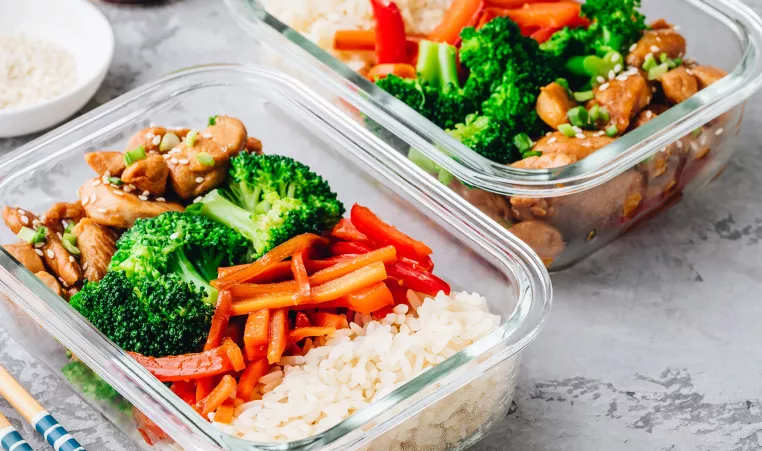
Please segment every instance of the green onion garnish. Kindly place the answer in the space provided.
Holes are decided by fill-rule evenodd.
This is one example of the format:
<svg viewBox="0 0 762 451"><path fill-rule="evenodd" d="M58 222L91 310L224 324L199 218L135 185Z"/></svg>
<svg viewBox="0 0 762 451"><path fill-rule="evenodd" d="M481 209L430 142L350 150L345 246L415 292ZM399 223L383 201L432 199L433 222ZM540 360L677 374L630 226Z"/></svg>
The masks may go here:
<svg viewBox="0 0 762 451"><path fill-rule="evenodd" d="M567 113L570 122L573 126L582 127L586 127L589 123L589 116L587 111L583 106L579 106L569 110Z"/></svg>
<svg viewBox="0 0 762 451"><path fill-rule="evenodd" d="M128 151L124 155L124 160L126 165L129 166L134 163L138 161L146 158L146 154L144 146L142 145L134 149Z"/></svg>
<svg viewBox="0 0 762 451"><path fill-rule="evenodd" d="M20 239L31 244L36 244L44 241L47 233L47 229L41 225L36 231L32 229L27 227L22 227L16 236Z"/></svg>
<svg viewBox="0 0 762 451"><path fill-rule="evenodd" d="M608 112L605 107L600 107L599 112L599 119L603 121L603 122L607 122L610 120L610 116Z"/></svg>
<svg viewBox="0 0 762 451"><path fill-rule="evenodd" d="M196 144L195 143L198 133L196 130L191 130L186 136L186 142L188 147L192 147Z"/></svg>
<svg viewBox="0 0 762 451"><path fill-rule="evenodd" d="M590 122L594 123L600 119L600 107L596 102L591 108L588 113L590 121Z"/></svg>
<svg viewBox="0 0 762 451"><path fill-rule="evenodd" d="M673 68L681 66L683 62L682 58L679 57L671 60Z"/></svg>
<svg viewBox="0 0 762 451"><path fill-rule="evenodd" d="M210 116L208 119L208 126L212 126L216 125L216 120L218 116L219 115L213 115L215 116Z"/></svg>
<svg viewBox="0 0 762 451"><path fill-rule="evenodd" d="M532 151L522 155L523 158L536 157L534 156L538 157L542 155L543 154L539 151Z"/></svg>
<svg viewBox="0 0 762 451"><path fill-rule="evenodd" d="M534 143L530 137L525 133L519 133L514 137L513 142L515 146L516 146L520 153L524 154L526 152L530 151L534 145Z"/></svg>
<svg viewBox="0 0 762 451"><path fill-rule="evenodd" d="M657 66L659 64L658 63L655 59L652 54L648 54L645 59L643 66L642 65L643 70L648 71Z"/></svg>
<svg viewBox="0 0 762 451"><path fill-rule="evenodd" d="M648 80L655 80L665 74L669 71L669 66L666 62L659 65L648 70Z"/></svg>
<svg viewBox="0 0 762 451"><path fill-rule="evenodd" d="M565 136L570 138L576 136L576 132L572 126L572 125L566 123L558 126L558 130Z"/></svg>
<svg viewBox="0 0 762 451"><path fill-rule="evenodd" d="M213 157L209 154L205 152L201 152L196 155L197 160L202 164L202 165L210 167L214 167L215 165L215 161Z"/></svg>
<svg viewBox="0 0 762 451"><path fill-rule="evenodd" d="M564 88L568 91L570 90L569 84L567 80L564 78L557 78L555 82Z"/></svg>
<svg viewBox="0 0 762 451"><path fill-rule="evenodd" d="M703 130L701 127L699 127L691 132L691 136L694 138L697 138L702 134Z"/></svg>
<svg viewBox="0 0 762 451"><path fill-rule="evenodd" d="M585 102L593 99L594 97L594 93L591 89L590 91L574 92L573 95L574 99L579 102Z"/></svg>
<svg viewBox="0 0 762 451"><path fill-rule="evenodd" d="M610 137L615 137L618 133L618 127L617 129L616 125L612 125L605 129L605 131L606 135Z"/></svg>
<svg viewBox="0 0 762 451"><path fill-rule="evenodd" d="M77 256L81 255L81 253L77 246L70 241L63 239L65 240L62 240L63 247L71 254Z"/></svg>
<svg viewBox="0 0 762 451"><path fill-rule="evenodd" d="M108 177L109 182L112 184L119 186L121 186L123 183L121 179L117 177Z"/></svg>
<svg viewBox="0 0 762 451"><path fill-rule="evenodd" d="M661 63L667 63L669 59L667 54L668 53L664 52L660 54L660 59Z"/></svg>

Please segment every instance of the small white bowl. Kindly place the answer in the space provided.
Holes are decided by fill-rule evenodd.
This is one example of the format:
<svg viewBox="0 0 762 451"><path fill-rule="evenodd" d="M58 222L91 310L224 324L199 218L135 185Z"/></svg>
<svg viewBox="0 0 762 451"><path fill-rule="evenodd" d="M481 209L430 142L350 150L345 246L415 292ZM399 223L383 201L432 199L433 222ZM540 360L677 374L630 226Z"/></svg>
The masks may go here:
<svg viewBox="0 0 762 451"><path fill-rule="evenodd" d="M21 34L30 38L49 41L67 49L74 58L77 75L76 86L54 98L33 105L0 109L0 138L14 137L36 132L61 123L80 109L91 99L102 83L112 60L114 51L113 31L109 22L95 6L86 0L0 0L0 34L7 35Z"/></svg>

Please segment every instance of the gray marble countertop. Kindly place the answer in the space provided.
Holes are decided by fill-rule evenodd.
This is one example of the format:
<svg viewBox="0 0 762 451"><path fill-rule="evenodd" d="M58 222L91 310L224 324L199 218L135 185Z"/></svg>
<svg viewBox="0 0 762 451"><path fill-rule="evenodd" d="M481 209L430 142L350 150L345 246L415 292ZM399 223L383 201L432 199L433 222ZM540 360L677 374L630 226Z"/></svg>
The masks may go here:
<svg viewBox="0 0 762 451"><path fill-rule="evenodd" d="M591 450L740 451L762 450L762 354L760 320L762 316L762 147L761 96L749 101L736 155L723 175L715 183L571 269L553 276L556 297L553 312L541 336L525 352L515 407L493 435L474 448L480 451ZM101 6L115 27L117 47L114 61L104 84L86 111L139 85L181 67L210 62L252 62L256 54L248 37L235 26L220 1L180 0L152 8ZM90 450L132 450L138 448L55 377L49 369L17 344L0 325L0 363L18 378ZM37 450L47 448L2 399L0 408ZM0 140L0 156L33 138ZM747 0L757 11L762 12L762 0Z"/></svg>

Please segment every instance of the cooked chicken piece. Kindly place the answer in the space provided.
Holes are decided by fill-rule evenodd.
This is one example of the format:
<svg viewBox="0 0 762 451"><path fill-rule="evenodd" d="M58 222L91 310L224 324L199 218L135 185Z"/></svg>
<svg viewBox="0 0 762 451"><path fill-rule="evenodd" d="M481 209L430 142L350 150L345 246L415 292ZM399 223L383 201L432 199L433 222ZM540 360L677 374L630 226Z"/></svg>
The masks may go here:
<svg viewBox="0 0 762 451"><path fill-rule="evenodd" d="M74 227L73 232L77 237L77 246L81 252L81 260L84 271L85 278L90 281L99 281L105 276L107 269L112 257L116 250L116 241L117 237L115 232L109 228L103 227L99 225L89 218L85 218Z"/></svg>
<svg viewBox="0 0 762 451"><path fill-rule="evenodd" d="M136 219L153 217L167 211L184 211L183 206L176 203L146 200L142 200L138 197L140 193L130 193L102 184L100 178L95 178L86 181L80 188L82 202L88 217L100 225L125 229L131 227Z"/></svg>
<svg viewBox="0 0 762 451"><path fill-rule="evenodd" d="M84 157L87 164L98 174L102 176L108 174L108 176L119 177L126 167L124 159L124 155L120 152L110 151L100 151L98 152L94 152L86 153Z"/></svg>
<svg viewBox="0 0 762 451"><path fill-rule="evenodd" d="M127 167L122 174L121 179L124 183L134 185L140 194L147 190L152 195L160 197L165 194L169 172L165 159L159 155L150 155L145 158L134 163Z"/></svg>
<svg viewBox="0 0 762 451"><path fill-rule="evenodd" d="M203 135L209 135L212 140L221 146L227 151L236 153L243 149L248 140L246 128L242 122L238 119L226 116L217 116L215 120L215 124L208 127Z"/></svg>
<svg viewBox="0 0 762 451"><path fill-rule="evenodd" d="M721 69L710 66L696 66L686 70L690 75L694 76L698 83L698 89L702 90L723 78L723 77L727 76L727 72Z"/></svg>
<svg viewBox="0 0 762 451"><path fill-rule="evenodd" d="M2 213L3 219L8 228L15 234L16 234L25 226L29 228L36 228L40 223L39 219L32 213L19 208L9 207L11 206L5 206Z"/></svg>
<svg viewBox="0 0 762 451"><path fill-rule="evenodd" d="M543 221L532 220L517 223L507 230L512 233L533 249L543 261L547 267L563 252L565 246L563 238L559 230Z"/></svg>
<svg viewBox="0 0 762 451"><path fill-rule="evenodd" d="M667 111L670 107L666 105L653 103L640 112L636 118L632 122L630 126L630 130L633 130L647 123L661 114Z"/></svg>
<svg viewBox="0 0 762 451"><path fill-rule="evenodd" d="M259 139L249 136L247 139L244 147L246 151L259 155L261 155L263 147L262 143Z"/></svg>
<svg viewBox="0 0 762 451"><path fill-rule="evenodd" d="M61 286L54 276L47 272L43 271L40 271L34 274L39 279L55 293L56 295L61 296L64 294Z"/></svg>
<svg viewBox="0 0 762 451"><path fill-rule="evenodd" d="M166 133L173 133L179 138L183 138L189 133L189 129L167 129L163 127L148 127L137 132L129 139L126 149L129 150L142 146L147 153L156 152L160 152L160 143Z"/></svg>
<svg viewBox="0 0 762 451"><path fill-rule="evenodd" d="M55 232L64 233L65 227L62 221L77 223L86 215L84 209L79 201L73 203L61 202L55 204L42 216L44 225Z"/></svg>
<svg viewBox="0 0 762 451"><path fill-rule="evenodd" d="M540 156L535 156L522 159L510 165L512 167L524 169L542 169L562 167L573 163L577 161L574 155L570 155L563 153L553 152L555 153L547 153Z"/></svg>
<svg viewBox="0 0 762 451"><path fill-rule="evenodd" d="M698 84L696 78L690 74L684 66L680 66L662 75L658 80L661 84L666 100L673 105L683 102L698 92Z"/></svg>
<svg viewBox="0 0 762 451"><path fill-rule="evenodd" d="M651 29L655 30L664 29L671 29L675 26L669 23L665 20L666 19L661 18L656 20L650 24Z"/></svg>
<svg viewBox="0 0 762 451"><path fill-rule="evenodd" d="M614 139L598 132L586 131L582 131L583 138L573 137L568 137L560 132L555 132L545 136L535 143L533 150L542 152L543 154L560 153L567 155L576 161L583 159L594 152L604 147L614 141ZM562 160L553 160L556 161L564 161Z"/></svg>
<svg viewBox="0 0 762 451"><path fill-rule="evenodd" d="M666 53L669 58L682 58L686 51L686 39L673 28L661 28L651 30L645 32L643 37L638 41L634 48L626 57L626 61L629 66L634 66L640 69L643 65L648 54L652 54L658 61L662 53Z"/></svg>
<svg viewBox="0 0 762 451"><path fill-rule="evenodd" d="M63 297L68 300L69 300L81 290L77 287L71 287L64 292Z"/></svg>
<svg viewBox="0 0 762 451"><path fill-rule="evenodd" d="M677 179L683 165L684 157L680 152L674 152L671 145L638 165L638 169L645 175L645 183L646 187L644 195L646 199L659 199L670 193L677 183Z"/></svg>
<svg viewBox="0 0 762 451"><path fill-rule="evenodd" d="M35 273L46 270L45 269L41 258L30 243L24 242L4 245L2 247L31 272Z"/></svg>
<svg viewBox="0 0 762 451"><path fill-rule="evenodd" d="M567 116L568 111L578 105L569 95L567 89L555 82L554 82L542 88L537 100L536 107L537 114L547 125L556 130L559 125L570 122Z"/></svg>
<svg viewBox="0 0 762 451"><path fill-rule="evenodd" d="M511 224L512 220L511 208L507 197L503 195L486 191L481 189L468 187L459 182L455 182L452 186L453 190L466 200L499 224L507 227Z"/></svg>
<svg viewBox="0 0 762 451"><path fill-rule="evenodd" d="M597 86L594 88L595 99L610 115L612 124L617 126L619 133L624 133L629 126L631 119L650 103L653 94L646 78L642 73L627 76L625 80L618 78Z"/></svg>

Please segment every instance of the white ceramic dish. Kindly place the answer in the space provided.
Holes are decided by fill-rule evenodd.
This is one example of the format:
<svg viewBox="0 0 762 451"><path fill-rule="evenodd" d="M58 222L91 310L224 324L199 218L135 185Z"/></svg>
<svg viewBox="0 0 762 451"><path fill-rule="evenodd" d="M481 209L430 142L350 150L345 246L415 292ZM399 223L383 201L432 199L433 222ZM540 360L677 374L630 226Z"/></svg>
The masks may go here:
<svg viewBox="0 0 762 451"><path fill-rule="evenodd" d="M93 4L86 0L0 0L0 34L7 35L22 33L27 37L51 41L67 49L76 61L77 81L74 88L56 97L34 105L0 109L0 138L14 137L36 132L61 123L80 109L91 99L101 84L112 60L114 49L113 31L107 19Z"/></svg>

